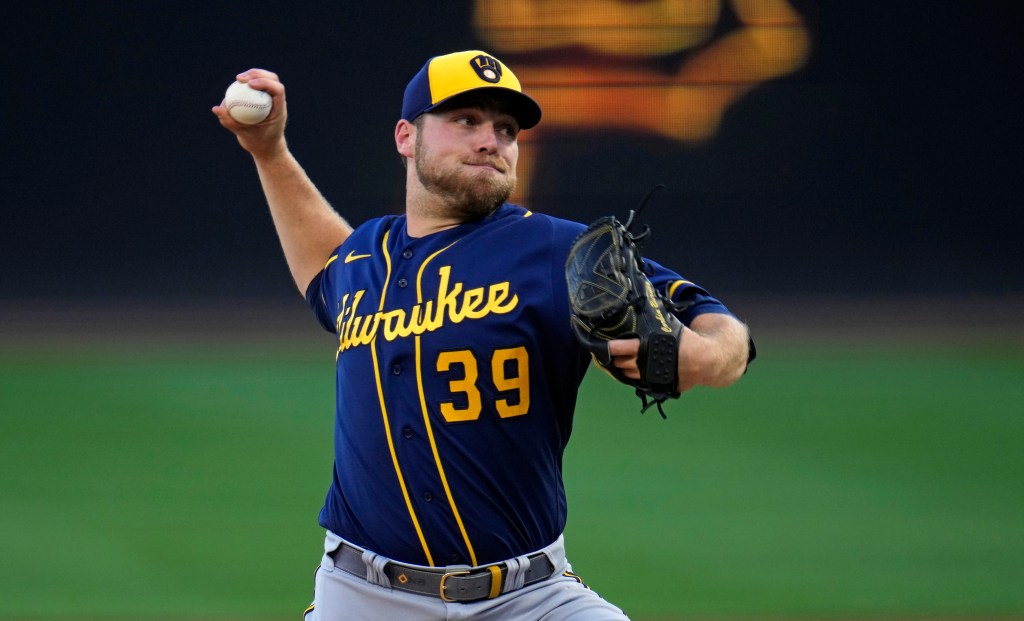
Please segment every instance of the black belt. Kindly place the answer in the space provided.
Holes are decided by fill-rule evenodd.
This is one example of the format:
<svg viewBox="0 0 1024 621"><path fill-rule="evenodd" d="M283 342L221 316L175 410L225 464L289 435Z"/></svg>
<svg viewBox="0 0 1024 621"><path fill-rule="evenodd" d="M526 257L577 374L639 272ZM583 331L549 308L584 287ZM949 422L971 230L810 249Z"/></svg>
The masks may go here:
<svg viewBox="0 0 1024 621"><path fill-rule="evenodd" d="M494 598L501 594L504 580L508 572L507 566L504 562L472 569L454 570L415 567L390 561L383 568L394 589L436 597L449 602L468 602ZM360 549L343 542L333 555L335 566L365 580L368 572ZM525 574L524 586L546 579L551 576L555 569L545 553L538 552L528 556L530 565Z"/></svg>

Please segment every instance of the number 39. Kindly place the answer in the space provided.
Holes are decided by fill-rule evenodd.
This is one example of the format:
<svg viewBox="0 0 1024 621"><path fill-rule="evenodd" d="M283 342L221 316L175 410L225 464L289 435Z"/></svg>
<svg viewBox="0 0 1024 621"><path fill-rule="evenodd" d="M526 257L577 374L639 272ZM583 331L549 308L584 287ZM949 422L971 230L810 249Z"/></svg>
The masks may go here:
<svg viewBox="0 0 1024 621"><path fill-rule="evenodd" d="M491 379L494 386L504 397L495 400L495 408L501 418L508 418L522 415L528 413L530 402L528 360L528 353L525 348L521 347L494 350L491 359ZM463 372L461 378L448 380L451 393L460 393L465 395L466 408L457 408L451 400L442 402L439 409L448 423L472 421L477 420L482 412L481 394L477 386L479 375L477 359L470 350L458 350L441 352L437 358L436 368L439 373L450 373L454 364L460 366Z"/></svg>

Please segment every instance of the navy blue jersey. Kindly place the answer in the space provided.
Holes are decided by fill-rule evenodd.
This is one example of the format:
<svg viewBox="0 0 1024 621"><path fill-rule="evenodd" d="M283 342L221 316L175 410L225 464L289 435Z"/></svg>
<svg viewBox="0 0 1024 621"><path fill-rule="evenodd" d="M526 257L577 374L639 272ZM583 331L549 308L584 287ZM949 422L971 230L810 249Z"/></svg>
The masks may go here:
<svg viewBox="0 0 1024 621"><path fill-rule="evenodd" d="M507 204L487 218L419 238L408 236L405 216L378 217L357 228L308 287L307 299L323 327L337 335L337 402L333 480L320 515L320 524L351 542L396 560L420 565L485 564L518 556L548 546L564 529L567 511L562 478L562 455L571 433L577 391L591 360L589 353L577 344L571 331L564 267L568 250L583 226ZM698 287L653 262L652 284L676 300L694 301L680 318L686 323L704 312L729 313L724 306Z"/></svg>

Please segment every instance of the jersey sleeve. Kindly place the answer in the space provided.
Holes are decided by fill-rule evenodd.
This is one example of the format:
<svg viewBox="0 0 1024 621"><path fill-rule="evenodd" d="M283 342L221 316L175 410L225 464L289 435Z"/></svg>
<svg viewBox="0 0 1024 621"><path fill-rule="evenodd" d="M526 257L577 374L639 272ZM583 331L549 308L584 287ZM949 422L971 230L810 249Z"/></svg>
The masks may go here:
<svg viewBox="0 0 1024 621"><path fill-rule="evenodd" d="M649 277L654 287L665 295L673 304L672 312L688 327L694 319L702 314L715 313L735 316L725 305L700 286L684 278L653 261L644 259L649 268ZM748 353L747 366L757 357L756 347L752 337L748 337Z"/></svg>
<svg viewBox="0 0 1024 621"><path fill-rule="evenodd" d="M649 268L649 277L653 286L673 303L673 311L684 324L689 325L697 316L708 313L715 313L733 315L727 307L704 288L657 263L648 259L643 259Z"/></svg>
<svg viewBox="0 0 1024 621"><path fill-rule="evenodd" d="M328 307L327 301L328 297L324 289L328 285L327 278L327 270L325 266L312 280L308 286L305 295L307 303L322 327L327 331L332 333L336 333L336 326L335 319Z"/></svg>

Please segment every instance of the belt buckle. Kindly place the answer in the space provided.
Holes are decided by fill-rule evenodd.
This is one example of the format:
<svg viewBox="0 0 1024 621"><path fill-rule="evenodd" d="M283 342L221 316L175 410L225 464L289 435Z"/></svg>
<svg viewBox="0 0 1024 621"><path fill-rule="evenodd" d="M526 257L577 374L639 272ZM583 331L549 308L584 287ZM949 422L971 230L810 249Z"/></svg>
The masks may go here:
<svg viewBox="0 0 1024 621"><path fill-rule="evenodd" d="M440 579L439 591L439 595L442 600L446 602L457 602L457 599L449 598L446 594L446 582L448 578L455 576L460 576L469 575L471 571L465 570L461 571L445 572Z"/></svg>

